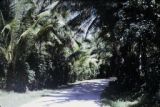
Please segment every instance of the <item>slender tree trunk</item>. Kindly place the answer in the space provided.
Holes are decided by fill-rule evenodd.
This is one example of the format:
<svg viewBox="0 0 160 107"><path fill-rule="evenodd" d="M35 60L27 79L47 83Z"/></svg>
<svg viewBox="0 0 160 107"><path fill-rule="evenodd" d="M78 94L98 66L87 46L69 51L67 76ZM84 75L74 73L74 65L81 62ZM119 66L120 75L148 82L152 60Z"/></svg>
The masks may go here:
<svg viewBox="0 0 160 107"><path fill-rule="evenodd" d="M6 85L6 89L9 90L7 91L14 90L15 86L15 70L13 62L12 62L8 64L8 68L6 78L7 76Z"/></svg>

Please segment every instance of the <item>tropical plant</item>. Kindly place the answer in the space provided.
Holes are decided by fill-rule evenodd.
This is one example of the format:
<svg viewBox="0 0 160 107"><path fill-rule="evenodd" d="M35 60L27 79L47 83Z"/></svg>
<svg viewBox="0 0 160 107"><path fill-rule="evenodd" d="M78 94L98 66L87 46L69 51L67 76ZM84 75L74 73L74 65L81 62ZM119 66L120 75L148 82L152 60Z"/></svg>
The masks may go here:
<svg viewBox="0 0 160 107"><path fill-rule="evenodd" d="M69 21L68 25L72 26L75 31L76 29L78 33L89 32L94 28L99 27L100 31L99 37L104 39L102 40L107 43L111 50L112 56L110 59L110 68L114 75L118 77L117 83L122 87L120 88L126 91L129 90L139 91L138 94L142 92L146 93L150 95L154 95L158 92L159 88L159 47L159 25L158 27L159 21L159 2L155 0L119 0L121 1L111 0L107 1L103 0L99 1L95 0L86 1L80 0L62 0L64 3L64 5L61 5L67 8L72 12L76 14L74 18ZM84 30L83 25L89 25L87 31ZM92 17L95 17L95 20L91 21L87 21ZM91 22L91 24L88 23Z"/></svg>
<svg viewBox="0 0 160 107"><path fill-rule="evenodd" d="M13 19L9 23L5 25L1 32L1 35L3 39L4 39L0 49L1 49L1 53L4 57L6 61L8 66L7 75L7 86L5 86L9 89L17 89L17 87L21 88L16 91L25 91L27 83L28 76L27 71L29 67L26 68L26 62L29 55L36 50L37 50L38 54L38 58L41 58L45 54L43 50L41 50L47 48L44 46L48 44L47 43L55 44L57 42L61 48L63 46L61 40L59 39L65 40L62 38L66 38L60 33L63 31L59 31L60 27L59 25L58 27L58 20L56 19L57 15L61 16L60 15L53 11L54 7L47 9L47 10L40 13L35 10L38 8L33 1L24 2L26 1L16 1L11 11L13 11L15 15ZM0 19L4 20L2 14ZM39 66L42 64L40 63L39 62L40 65L37 66ZM42 71L42 68L38 68L41 69ZM24 7L26 6L27 8Z"/></svg>

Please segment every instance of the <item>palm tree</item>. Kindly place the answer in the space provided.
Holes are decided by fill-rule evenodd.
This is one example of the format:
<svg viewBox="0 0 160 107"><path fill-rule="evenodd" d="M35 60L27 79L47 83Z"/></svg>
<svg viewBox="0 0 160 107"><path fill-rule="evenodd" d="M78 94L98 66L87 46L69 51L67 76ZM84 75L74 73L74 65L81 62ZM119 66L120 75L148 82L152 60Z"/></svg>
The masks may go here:
<svg viewBox="0 0 160 107"><path fill-rule="evenodd" d="M54 18L59 14L53 12L54 7L50 8L47 10L40 13L38 12L34 14L34 11L38 8L32 0L27 2L24 1L16 2L14 7L9 11L14 11L15 16L14 17L9 23L5 25L1 32L1 36L4 38L4 42L1 47L1 52L5 58L7 62L8 66L7 79L7 87L8 89L12 89L16 88L17 83L15 82L21 82L16 80L16 76L22 71L22 68L19 72L20 67L19 69L16 64L20 62L25 63L27 56L31 53L34 48L36 48L36 44L38 43L40 47L39 46L39 51L40 55L42 54L41 45L44 40L46 42L50 40L52 41L55 40L60 44L62 44L60 39L58 37L63 38L57 33L58 27L57 20ZM2 21L4 21L3 16L1 13L1 17ZM28 6L28 8L24 8L24 6ZM23 76L19 78L23 79ZM21 80L25 82L27 81L25 80ZM25 86L21 86L24 87L25 89ZM47 21L45 20L48 19Z"/></svg>
<svg viewBox="0 0 160 107"><path fill-rule="evenodd" d="M159 40L159 28L157 24L159 21L159 2L154 0L145 0L141 1L137 0L122 0L118 1L114 0L99 0L101 1L93 0L88 1L80 0L61 0L62 3L61 6L67 8L71 13L75 13L75 17L68 21L68 25L72 27L72 29L76 30L78 36L78 33L85 33L85 38L87 35L93 28L99 27L101 32L99 35L100 38L103 38L104 42L109 42L110 44L111 50L113 57L112 56L113 62L112 60L111 67L117 72L121 79L118 79L120 84L127 85L125 84L131 85L132 89L134 87L138 87L143 90L142 87L148 92L150 90L150 94L155 93L159 84L158 73L155 72L159 69L158 65L155 69L155 65L153 63L158 56L157 55L159 52L159 43L156 41ZM156 76L155 83L150 79ZM93 20L88 21L92 16ZM149 50L152 50L153 53L150 53ZM149 31L146 29L152 29ZM125 79L124 77L125 74Z"/></svg>

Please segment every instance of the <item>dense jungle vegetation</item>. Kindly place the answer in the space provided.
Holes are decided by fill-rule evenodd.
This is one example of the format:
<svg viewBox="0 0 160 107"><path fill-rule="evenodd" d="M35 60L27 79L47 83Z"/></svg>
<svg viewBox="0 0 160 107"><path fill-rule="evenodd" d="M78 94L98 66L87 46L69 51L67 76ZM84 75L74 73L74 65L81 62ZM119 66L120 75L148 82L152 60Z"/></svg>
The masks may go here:
<svg viewBox="0 0 160 107"><path fill-rule="evenodd" d="M132 100L141 96L151 104L159 104L160 100L160 22L160 2L157 0L0 0L0 88L8 91L13 90L19 92L24 92L27 90L33 90L47 88L52 88L78 80L98 78L106 78L112 76L116 76L118 80L111 84L121 92L128 92L132 93L131 98ZM152 107L150 106L144 105L144 107Z"/></svg>

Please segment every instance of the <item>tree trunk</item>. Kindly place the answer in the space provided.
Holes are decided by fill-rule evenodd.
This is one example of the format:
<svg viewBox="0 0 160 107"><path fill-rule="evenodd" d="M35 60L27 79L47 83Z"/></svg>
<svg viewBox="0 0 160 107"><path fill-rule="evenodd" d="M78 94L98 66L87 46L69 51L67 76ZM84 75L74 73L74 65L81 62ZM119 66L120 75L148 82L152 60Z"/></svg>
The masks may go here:
<svg viewBox="0 0 160 107"><path fill-rule="evenodd" d="M6 88L8 91L13 90L14 90L15 86L15 71L14 64L12 62L8 64L7 76L6 74L7 78L6 83Z"/></svg>

